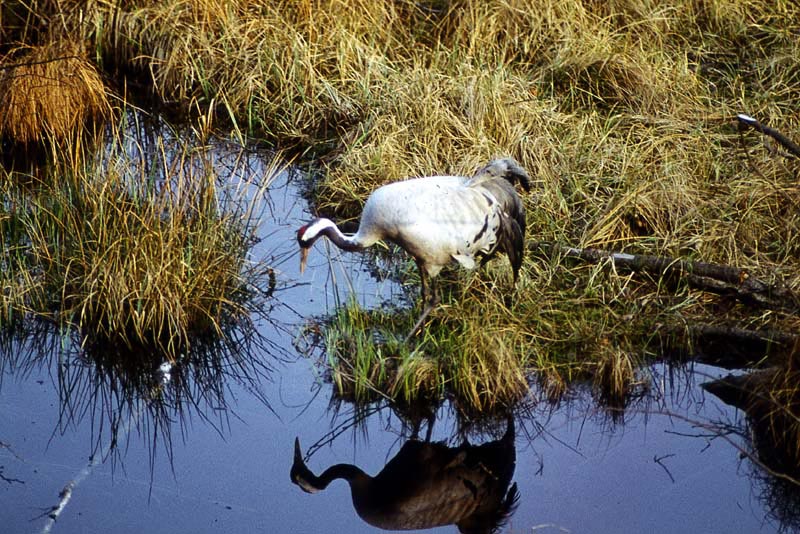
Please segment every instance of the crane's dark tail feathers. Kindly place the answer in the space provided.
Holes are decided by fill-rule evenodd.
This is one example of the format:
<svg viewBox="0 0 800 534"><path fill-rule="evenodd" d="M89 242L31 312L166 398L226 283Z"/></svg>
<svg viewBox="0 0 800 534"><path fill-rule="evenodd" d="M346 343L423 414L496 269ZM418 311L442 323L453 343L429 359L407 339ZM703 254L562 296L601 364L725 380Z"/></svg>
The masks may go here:
<svg viewBox="0 0 800 534"><path fill-rule="evenodd" d="M478 170L472 178L472 181L478 181L489 178L504 178L514 185L518 182L527 193L531 188L530 176L513 158L502 158L490 161L487 165Z"/></svg>
<svg viewBox="0 0 800 534"><path fill-rule="evenodd" d="M520 226L517 219L510 217L502 217L498 237L497 250L505 254L508 258L512 268L514 285L518 279L518 274L522 264L524 252L524 240L525 228ZM489 258L484 258L483 264Z"/></svg>
<svg viewBox="0 0 800 534"><path fill-rule="evenodd" d="M512 268L514 284L516 285L519 271L522 265L524 253L525 217L524 212L514 214L516 217L506 216L501 218L498 233L497 245L491 253L483 257L481 261L481 267L498 252L504 253L508 258Z"/></svg>
<svg viewBox="0 0 800 534"><path fill-rule="evenodd" d="M526 220L524 205L517 194L514 186L517 181L525 191L529 191L531 187L530 179L526 171L512 158L494 159L477 172L469 181L469 186L485 188L502 206L500 222L500 226L497 230L497 241L493 250L481 260L482 265L498 252L506 253L512 267L515 285L523 261Z"/></svg>
<svg viewBox="0 0 800 534"><path fill-rule="evenodd" d="M520 496L516 482L514 482L509 489L498 511L500 517L498 519L496 532L506 526L509 520L516 510L519 504Z"/></svg>

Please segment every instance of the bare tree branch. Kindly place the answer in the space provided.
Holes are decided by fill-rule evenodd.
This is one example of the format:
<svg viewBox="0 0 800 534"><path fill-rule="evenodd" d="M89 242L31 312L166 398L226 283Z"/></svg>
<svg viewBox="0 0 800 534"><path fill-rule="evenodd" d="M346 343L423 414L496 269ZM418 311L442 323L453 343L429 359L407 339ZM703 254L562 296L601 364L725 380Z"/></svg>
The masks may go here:
<svg viewBox="0 0 800 534"><path fill-rule="evenodd" d="M774 129L764 125L754 118L745 114L738 114L737 118L741 126L739 127L750 127L761 133L774 139L779 143L792 155L800 159L800 146L781 133Z"/></svg>
<svg viewBox="0 0 800 534"><path fill-rule="evenodd" d="M693 288L721 295L730 296L749 306L783 311L793 313L800 311L800 301L788 289L776 287L751 276L746 270L731 266L704 262L694 262L668 257L622 253L595 249L583 249L559 245L547 242L534 242L529 247L550 257L556 254L577 258L590 263L611 262L616 269L638 272L648 272L670 282L684 280Z"/></svg>

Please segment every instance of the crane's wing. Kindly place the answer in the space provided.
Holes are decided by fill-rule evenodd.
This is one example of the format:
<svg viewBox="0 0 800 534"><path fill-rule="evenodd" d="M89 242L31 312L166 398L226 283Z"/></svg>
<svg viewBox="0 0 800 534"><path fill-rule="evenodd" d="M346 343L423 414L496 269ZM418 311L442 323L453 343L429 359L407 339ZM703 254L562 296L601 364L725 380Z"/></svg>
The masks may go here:
<svg viewBox="0 0 800 534"><path fill-rule="evenodd" d="M475 252L483 246L492 220L487 222L487 202L480 195L464 186L468 178L453 176L437 176L392 183L373 192L365 205L358 233L378 235L399 245L415 258L430 276L436 276L441 268L455 258L466 267L475 267Z"/></svg>
<svg viewBox="0 0 800 534"><path fill-rule="evenodd" d="M524 252L524 239L526 227L526 216L524 206L513 185L512 181L502 178L498 178L491 180L471 181L469 187L491 197L497 203L492 207L498 219L493 248L483 256L482 264L499 252L505 253L508 257L512 267L515 283L522 263Z"/></svg>
<svg viewBox="0 0 800 534"><path fill-rule="evenodd" d="M454 259L467 268L474 268L478 257L491 257L498 251L508 254L514 270L515 279L521 264L525 224L524 210L511 182L502 177L491 179L484 175L478 180L455 176L440 176L415 179L392 183L378 189L370 196L365 205L359 229L359 237L367 240L386 239L394 242L411 254L430 276L436 276L442 267Z"/></svg>

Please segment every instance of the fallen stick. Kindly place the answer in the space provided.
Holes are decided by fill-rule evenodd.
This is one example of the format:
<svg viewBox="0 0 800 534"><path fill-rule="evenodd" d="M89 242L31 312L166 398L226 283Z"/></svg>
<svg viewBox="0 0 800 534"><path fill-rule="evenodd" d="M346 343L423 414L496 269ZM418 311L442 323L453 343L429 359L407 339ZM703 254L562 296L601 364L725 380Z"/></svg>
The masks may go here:
<svg viewBox="0 0 800 534"><path fill-rule="evenodd" d="M774 129L764 125L753 117L745 114L738 114L737 118L740 124L744 126L750 127L761 133L774 139L779 143L792 155L800 159L800 146L795 143L787 137Z"/></svg>
<svg viewBox="0 0 800 534"><path fill-rule="evenodd" d="M673 283L679 280L685 280L690 287L716 294L734 297L745 305L794 313L800 312L800 302L788 289L775 287L751 276L746 270L731 266L702 262L694 262L668 257L622 253L595 249L583 249L559 245L547 242L535 242L530 247L535 251L540 251L549 257L558 254L567 257L574 257L590 263L611 262L616 269L634 272L647 272Z"/></svg>

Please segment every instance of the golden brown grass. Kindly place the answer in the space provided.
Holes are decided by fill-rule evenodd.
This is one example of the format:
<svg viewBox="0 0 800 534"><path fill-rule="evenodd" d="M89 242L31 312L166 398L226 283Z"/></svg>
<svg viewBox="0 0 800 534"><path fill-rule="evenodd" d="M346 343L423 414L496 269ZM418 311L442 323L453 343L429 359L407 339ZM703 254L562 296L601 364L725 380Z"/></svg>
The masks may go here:
<svg viewBox="0 0 800 534"><path fill-rule="evenodd" d="M110 106L105 87L97 68L85 59L81 46L65 41L61 41L40 46L20 47L7 54L0 62L0 93L3 97L0 101L0 137L21 144L46 143L52 140L68 140L81 133L86 123L107 118L110 114Z"/></svg>
<svg viewBox="0 0 800 534"><path fill-rule="evenodd" d="M786 131L797 130L797 69L786 57L797 57L798 9L788 3L676 2L666 6L640 2L603 3L522 1L442 3L427 11L418 5L365 1L344 3L338 2L284 2L278 15L272 5L259 5L261 18L247 18L240 3L213 19L198 14L217 10L217 4L196 1L184 20L213 20L212 29L173 53L185 56L195 50L195 60L158 59L156 80L170 77L173 64L192 69L177 92L164 95L226 99L234 109L247 109L248 122L280 142L324 153L324 178L314 189L319 208L342 218L357 218L362 201L376 185L406 176L450 172L469 173L493 154L513 155L539 180L540 190L528 200L530 238L586 246L678 256L739 265L764 278L797 286L793 235L798 227L792 178L796 165L761 149L759 138L747 133L742 144L732 119L739 110L766 117ZM683 291L675 297L656 283L619 277L605 267L589 268L531 258L515 295L519 304L510 310L489 290L460 291L429 325L433 355L460 363L439 376L410 371L402 384L418 383L437 391L442 385L476 407L519 397L519 375L538 368L545 383L556 384L596 371L614 385L600 389L623 394L634 378L633 367L648 357L646 335L659 321L717 320L713 299ZM793 318L733 309L728 318L750 326L795 324ZM213 86L223 56L246 76L231 76L232 84ZM503 289L508 280L501 262L482 275ZM349 359L359 350L338 352ZM186 85L203 78L212 84ZM393 331L403 333L402 319ZM274 32L277 21L286 29Z"/></svg>
<svg viewBox="0 0 800 534"><path fill-rule="evenodd" d="M527 198L529 239L734 264L761 278L797 290L800 282L797 162L774 153L754 132L737 133L734 114L745 111L800 139L800 8L795 2L756 0L671 1L617 0L606 2L523 0L416 2L373 0L261 0L101 1L89 5L73 0L64 21L93 46L102 65L110 72L133 75L164 101L229 120L233 126L315 157L321 171L313 191L319 209L345 219L357 219L363 200L376 185L407 176L435 173L468 173L497 153L516 157L537 181L537 191ZM497 394L491 370L504 369L511 392L532 368L552 393L572 379L594 373L620 383L609 391L626 392L641 361L649 359L647 337L659 325L727 321L743 327L797 329L797 318L780 312L758 311L684 288L667 288L658 280L619 275L609 266L583 266L566 259L527 256L512 308L497 293L509 292L507 267L496 261L476 279L463 275L428 327L433 354L462 363L477 376L433 375L427 362L406 375L439 391L445 386L480 406ZM374 316L402 334L405 319ZM79 21L75 5L88 7Z"/></svg>

